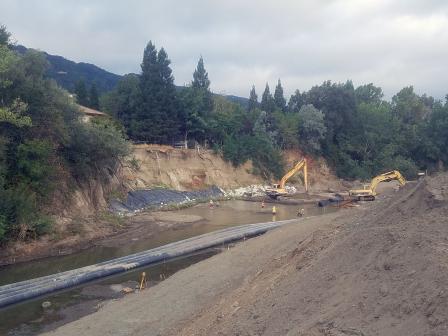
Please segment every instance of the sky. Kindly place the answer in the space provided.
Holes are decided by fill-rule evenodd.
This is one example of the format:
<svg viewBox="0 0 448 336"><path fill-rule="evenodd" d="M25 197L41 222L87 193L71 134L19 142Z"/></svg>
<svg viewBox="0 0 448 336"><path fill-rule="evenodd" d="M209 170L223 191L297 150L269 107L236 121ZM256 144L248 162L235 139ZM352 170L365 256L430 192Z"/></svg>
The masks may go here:
<svg viewBox="0 0 448 336"><path fill-rule="evenodd" d="M355 86L372 83L383 88L386 98L390 98L403 87L413 85L417 93L442 98L448 93L448 1L444 0L248 0L103 0L38 0L0 0L0 23L5 24L17 43L79 62L88 62L118 74L139 73L144 48L150 39L158 48L164 47L171 60L176 85L182 85L190 83L198 59L202 54L211 82L211 89L218 93L248 96L251 86L255 85L259 98L268 82L272 91L280 78L287 98L297 89L304 91L327 80L338 82L352 80Z"/></svg>

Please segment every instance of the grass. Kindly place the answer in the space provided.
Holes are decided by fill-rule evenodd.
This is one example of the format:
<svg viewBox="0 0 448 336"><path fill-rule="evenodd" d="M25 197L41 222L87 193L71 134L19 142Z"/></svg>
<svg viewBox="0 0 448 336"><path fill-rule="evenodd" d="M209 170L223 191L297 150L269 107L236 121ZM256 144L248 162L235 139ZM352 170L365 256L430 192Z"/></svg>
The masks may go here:
<svg viewBox="0 0 448 336"><path fill-rule="evenodd" d="M107 211L103 211L98 214L98 219L105 221L113 225L113 226L118 229L124 227L126 223L126 219L123 217L117 214Z"/></svg>

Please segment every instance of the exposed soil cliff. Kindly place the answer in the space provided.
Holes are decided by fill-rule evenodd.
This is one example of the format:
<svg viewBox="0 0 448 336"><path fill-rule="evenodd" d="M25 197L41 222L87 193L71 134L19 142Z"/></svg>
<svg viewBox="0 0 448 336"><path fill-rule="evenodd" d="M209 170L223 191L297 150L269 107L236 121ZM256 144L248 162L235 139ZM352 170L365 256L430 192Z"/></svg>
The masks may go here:
<svg viewBox="0 0 448 336"><path fill-rule="evenodd" d="M134 145L133 154L139 169L127 169L127 173L126 177L131 188L150 188L156 186L163 186L177 190L192 190L203 189L213 185L219 186L224 189L230 189L262 182L261 178L252 175L252 166L250 162L240 167L236 168L211 151L187 149L176 149L168 146L146 145Z"/></svg>

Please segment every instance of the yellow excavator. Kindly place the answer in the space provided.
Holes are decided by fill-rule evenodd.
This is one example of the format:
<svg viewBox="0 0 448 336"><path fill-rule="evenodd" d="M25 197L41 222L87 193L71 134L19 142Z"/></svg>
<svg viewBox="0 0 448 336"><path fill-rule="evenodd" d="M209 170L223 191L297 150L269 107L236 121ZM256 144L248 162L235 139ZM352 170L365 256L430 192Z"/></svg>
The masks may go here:
<svg viewBox="0 0 448 336"><path fill-rule="evenodd" d="M299 161L294 167L284 175L278 184L275 184L270 188L266 190L266 194L272 198L276 199L280 196L284 196L289 195L285 188L285 185L289 178L290 178L299 171L303 169L304 181L305 186L305 190L308 191L307 165L306 157Z"/></svg>
<svg viewBox="0 0 448 336"><path fill-rule="evenodd" d="M374 177L369 185L364 186L364 189L349 190L349 195L361 201L374 201L376 194L377 196L376 189L380 182L388 182L392 180L396 180L403 186L407 182L400 172L396 170L394 170Z"/></svg>

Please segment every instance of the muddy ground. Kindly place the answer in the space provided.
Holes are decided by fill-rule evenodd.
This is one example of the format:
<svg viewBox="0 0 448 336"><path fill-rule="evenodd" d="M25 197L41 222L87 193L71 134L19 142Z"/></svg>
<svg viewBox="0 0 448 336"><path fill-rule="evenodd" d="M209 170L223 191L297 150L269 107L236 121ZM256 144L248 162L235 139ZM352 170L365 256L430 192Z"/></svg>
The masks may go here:
<svg viewBox="0 0 448 336"><path fill-rule="evenodd" d="M427 335L436 336L448 335L448 175L440 175L417 183L410 183L402 190L381 196L377 201L352 209L300 221L296 224L280 228L265 235L240 244L229 250L179 272L160 284L141 293L129 295L115 302L110 302L97 312L59 328L48 335L296 335L333 336L356 335Z"/></svg>

